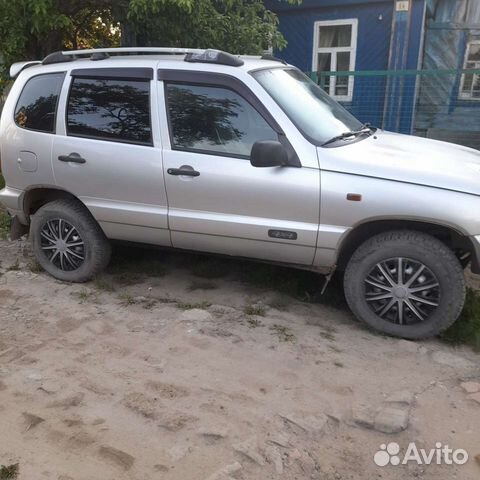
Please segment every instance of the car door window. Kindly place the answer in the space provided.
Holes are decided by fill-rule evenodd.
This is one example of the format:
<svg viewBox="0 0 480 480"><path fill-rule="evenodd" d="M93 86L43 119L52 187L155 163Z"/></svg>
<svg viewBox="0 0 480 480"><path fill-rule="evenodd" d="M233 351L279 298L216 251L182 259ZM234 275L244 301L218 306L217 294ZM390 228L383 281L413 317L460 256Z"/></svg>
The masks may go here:
<svg viewBox="0 0 480 480"><path fill-rule="evenodd" d="M55 125L58 100L63 82L65 77L65 73L54 73L35 76L27 81L19 98L15 111L15 123L22 128L48 133L55 133Z"/></svg>
<svg viewBox="0 0 480 480"><path fill-rule="evenodd" d="M241 96L228 88L198 85L190 85L170 83L166 86L172 148L177 150L194 151L213 154L249 158L253 144L257 141L264 140L277 140L278 136L261 115Z"/></svg>
<svg viewBox="0 0 480 480"><path fill-rule="evenodd" d="M91 78L74 77L70 91L67 114L67 135L86 137L97 139L145 145L152 145L152 141L150 109L150 81L146 80Z"/></svg>

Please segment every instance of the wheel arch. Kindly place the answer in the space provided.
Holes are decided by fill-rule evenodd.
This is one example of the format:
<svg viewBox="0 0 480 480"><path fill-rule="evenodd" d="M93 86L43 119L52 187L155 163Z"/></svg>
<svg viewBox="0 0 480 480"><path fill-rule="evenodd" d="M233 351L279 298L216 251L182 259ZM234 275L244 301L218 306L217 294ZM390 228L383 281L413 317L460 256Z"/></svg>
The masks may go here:
<svg viewBox="0 0 480 480"><path fill-rule="evenodd" d="M29 223L31 215L33 215L44 205L53 201L62 199L69 200L73 200L83 205L88 210L85 204L74 195L63 189L50 186L36 186L26 191L23 197L23 211L26 219Z"/></svg>
<svg viewBox="0 0 480 480"><path fill-rule="evenodd" d="M401 219L385 220L372 220L358 225L348 232L347 234L341 241L337 256L337 267L340 271L345 269L351 257L357 248L368 239L374 236L388 231L397 230L410 230L417 231L431 235L441 241L451 249L458 252L466 252L470 253L472 260L472 270L476 270L480 272L480 260L477 256L474 246L470 238L465 235L461 232L450 226L432 223L419 220Z"/></svg>

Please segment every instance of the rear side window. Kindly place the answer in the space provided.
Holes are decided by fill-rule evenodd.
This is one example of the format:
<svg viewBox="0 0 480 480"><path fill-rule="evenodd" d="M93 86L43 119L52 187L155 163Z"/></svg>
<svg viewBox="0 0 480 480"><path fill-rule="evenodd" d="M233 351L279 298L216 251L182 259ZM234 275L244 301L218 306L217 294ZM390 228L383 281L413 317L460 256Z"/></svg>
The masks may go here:
<svg viewBox="0 0 480 480"><path fill-rule="evenodd" d="M97 139L146 145L152 145L150 106L150 81L113 78L109 79L101 78L88 78L74 77L70 92L67 113L67 131L68 135L85 137Z"/></svg>
<svg viewBox="0 0 480 480"><path fill-rule="evenodd" d="M56 115L58 100L65 75L64 73L55 73L36 76L27 81L19 98L15 111L15 122L19 127L32 130L49 133L55 133Z"/></svg>
<svg viewBox="0 0 480 480"><path fill-rule="evenodd" d="M250 103L237 93L227 88L199 85L167 84L167 90L168 110L170 122L172 147L177 150L196 151L209 154L249 158L254 142L261 140L277 140L278 136L265 120Z"/></svg>

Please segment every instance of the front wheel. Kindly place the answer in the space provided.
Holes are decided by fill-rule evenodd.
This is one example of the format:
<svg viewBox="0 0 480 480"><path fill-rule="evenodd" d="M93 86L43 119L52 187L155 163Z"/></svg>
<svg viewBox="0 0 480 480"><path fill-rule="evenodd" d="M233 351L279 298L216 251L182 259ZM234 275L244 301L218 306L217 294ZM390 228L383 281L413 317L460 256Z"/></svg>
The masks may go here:
<svg viewBox="0 0 480 480"><path fill-rule="evenodd" d="M98 224L85 207L75 200L57 200L43 206L32 216L30 233L35 255L42 268L59 280L71 282L84 282L89 280L106 267L110 259L111 251L111 246Z"/></svg>
<svg viewBox="0 0 480 480"><path fill-rule="evenodd" d="M443 243L430 235L413 231L395 231L384 233L371 238L359 247L350 260L345 273L344 284L346 299L353 313L361 320L371 327L388 335L411 339L419 339L434 336L445 330L455 322L460 314L465 300L465 280L461 265L454 253Z"/></svg>

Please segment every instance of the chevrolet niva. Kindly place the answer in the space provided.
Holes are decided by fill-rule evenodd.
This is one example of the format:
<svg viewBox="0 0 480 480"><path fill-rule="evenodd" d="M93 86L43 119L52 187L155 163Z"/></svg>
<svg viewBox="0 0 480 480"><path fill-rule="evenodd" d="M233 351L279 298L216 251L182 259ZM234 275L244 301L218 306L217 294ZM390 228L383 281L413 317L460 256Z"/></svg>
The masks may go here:
<svg viewBox="0 0 480 480"><path fill-rule="evenodd" d="M465 300L464 268L471 264L473 272L480 273L480 153L472 149L436 141L390 133L361 123L299 70L272 57L244 57L213 50L154 48L124 48L55 52L40 62L22 62L11 66L11 76L17 78L5 102L0 125L1 165L7 186L0 192L0 200L12 217L12 237L29 232L35 254L43 269L58 279L71 282L86 282L105 268L110 258L110 239L256 259L314 271L328 276L337 270L344 271L345 296L352 311L361 321L386 334L412 339L434 336L456 322Z"/></svg>

